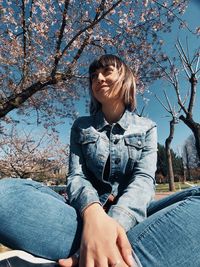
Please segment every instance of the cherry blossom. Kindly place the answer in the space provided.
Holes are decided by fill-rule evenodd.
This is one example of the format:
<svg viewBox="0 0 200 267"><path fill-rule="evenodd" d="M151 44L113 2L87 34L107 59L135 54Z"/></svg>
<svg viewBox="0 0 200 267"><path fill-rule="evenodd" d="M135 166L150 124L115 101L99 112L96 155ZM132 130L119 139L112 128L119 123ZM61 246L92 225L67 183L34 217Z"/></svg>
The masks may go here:
<svg viewBox="0 0 200 267"><path fill-rule="evenodd" d="M163 1L149 0L140 1L124 0L99 0L95 1L71 0L26 0L6 1L0 0L0 44L1 48L0 53L1 64L0 69L0 117L8 121L7 117L11 115L11 110L16 110L20 114L27 114L31 112L36 114L37 121L43 121L47 127L55 122L54 117L59 116L66 119L70 113L75 115L73 102L85 92L82 88L87 86L87 72L88 64L98 55L105 53L113 53L117 54L130 64L137 78L142 78L142 82L138 83L138 90L142 91L155 77L156 67L152 57L159 54L162 61L162 42L158 33L170 31L171 25L175 19L183 23L179 15L185 11L188 1L178 0Z"/></svg>

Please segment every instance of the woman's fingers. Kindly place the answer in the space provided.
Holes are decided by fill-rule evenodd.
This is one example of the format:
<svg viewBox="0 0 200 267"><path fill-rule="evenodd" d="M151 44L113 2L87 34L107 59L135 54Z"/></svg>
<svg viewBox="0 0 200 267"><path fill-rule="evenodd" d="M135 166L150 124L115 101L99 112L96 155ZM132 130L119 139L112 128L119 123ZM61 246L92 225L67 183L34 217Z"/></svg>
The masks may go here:
<svg viewBox="0 0 200 267"><path fill-rule="evenodd" d="M96 267L96 262L94 265L94 260L91 256L91 258L82 256L81 255L79 263L79 267Z"/></svg>
<svg viewBox="0 0 200 267"><path fill-rule="evenodd" d="M112 252L113 256L108 258L108 262L109 262L108 266L111 267L127 267L129 266L124 260L118 247L116 245L116 247L115 251Z"/></svg>
<svg viewBox="0 0 200 267"><path fill-rule="evenodd" d="M124 261L125 261L128 266L132 267L137 266L134 259L132 255L132 248L130 244L126 234L123 228L121 228L120 226L117 240L117 244L119 248L119 249Z"/></svg>
<svg viewBox="0 0 200 267"><path fill-rule="evenodd" d="M59 261L59 265L63 267L73 267L78 266L78 263L79 261L76 255L73 255L73 256L67 259L60 259Z"/></svg>

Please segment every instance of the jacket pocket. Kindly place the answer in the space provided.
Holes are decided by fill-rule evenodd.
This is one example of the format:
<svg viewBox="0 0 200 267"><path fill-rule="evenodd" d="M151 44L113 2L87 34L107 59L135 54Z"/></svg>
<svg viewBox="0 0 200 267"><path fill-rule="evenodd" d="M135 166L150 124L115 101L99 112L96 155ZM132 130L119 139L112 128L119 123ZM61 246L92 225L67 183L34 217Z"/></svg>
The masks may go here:
<svg viewBox="0 0 200 267"><path fill-rule="evenodd" d="M143 135L129 135L131 136L124 137L124 141L126 146L127 146L129 158L135 161L139 159L141 155L142 151L142 150L144 147L144 143L145 143Z"/></svg>
<svg viewBox="0 0 200 267"><path fill-rule="evenodd" d="M99 135L95 134L83 133L80 137L78 141L81 145L82 147L82 151L87 164L87 160L92 161L90 160L94 160L94 156L96 152L97 148L97 144L99 137Z"/></svg>

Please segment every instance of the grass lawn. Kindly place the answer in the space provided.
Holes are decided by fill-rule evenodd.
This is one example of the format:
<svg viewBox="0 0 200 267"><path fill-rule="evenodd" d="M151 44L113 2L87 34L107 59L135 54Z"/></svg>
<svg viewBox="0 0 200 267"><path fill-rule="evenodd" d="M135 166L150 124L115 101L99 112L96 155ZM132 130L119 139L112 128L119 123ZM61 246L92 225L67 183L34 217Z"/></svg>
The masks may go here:
<svg viewBox="0 0 200 267"><path fill-rule="evenodd" d="M176 190L177 191L188 188L192 186L200 186L200 181L195 181L195 183L190 181L188 182L187 182L184 184L180 182L175 182L175 186ZM157 184L156 187L156 192L168 192L169 190L169 184L167 183L165 184Z"/></svg>

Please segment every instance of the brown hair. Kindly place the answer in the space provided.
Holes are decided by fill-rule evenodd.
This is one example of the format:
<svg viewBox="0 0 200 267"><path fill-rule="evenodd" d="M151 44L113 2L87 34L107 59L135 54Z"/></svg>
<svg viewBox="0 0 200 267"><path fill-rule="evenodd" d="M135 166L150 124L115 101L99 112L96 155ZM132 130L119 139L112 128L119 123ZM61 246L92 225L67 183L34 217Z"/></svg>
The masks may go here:
<svg viewBox="0 0 200 267"><path fill-rule="evenodd" d="M121 95L124 101L125 107L131 111L133 111L136 107L136 87L135 78L130 68L118 57L114 55L108 54L101 56L97 59L93 61L89 67L89 73L90 93L91 97L90 104L90 114L95 114L100 108L101 110L101 104L97 101L93 95L92 90L92 75L97 69L106 67L110 65L115 66L119 71L120 77L122 74L122 86L121 91L122 89Z"/></svg>

